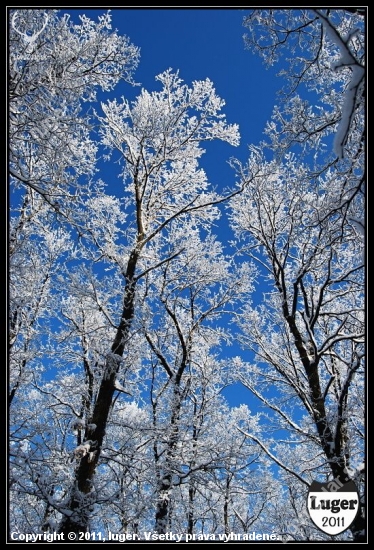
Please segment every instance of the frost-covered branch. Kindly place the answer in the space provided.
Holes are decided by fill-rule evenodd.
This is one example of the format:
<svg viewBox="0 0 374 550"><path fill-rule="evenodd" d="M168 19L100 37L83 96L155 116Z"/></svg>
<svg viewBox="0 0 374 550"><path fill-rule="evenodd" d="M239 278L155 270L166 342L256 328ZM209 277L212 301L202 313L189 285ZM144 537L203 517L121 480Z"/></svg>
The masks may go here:
<svg viewBox="0 0 374 550"><path fill-rule="evenodd" d="M279 466L283 469L288 473L295 477L305 485L309 487L309 483L302 478L298 473L293 470L289 468L278 459L260 440L255 436L246 432L239 427L237 429L247 437L251 439L257 443L266 454L270 458Z"/></svg>
<svg viewBox="0 0 374 550"><path fill-rule="evenodd" d="M334 151L339 159L344 158L344 146L348 140L348 134L353 123L354 111L357 105L357 102L361 100L359 96L359 88L364 81L365 69L357 60L349 48L349 43L358 32L361 32L357 29L352 32L344 39L326 15L319 10L315 10L322 23L328 37L338 48L341 56L339 61L334 63L333 69L336 70L343 67L349 67L351 72L351 77L346 89L344 96L344 101L341 110L341 116L339 124L335 134L334 143Z"/></svg>

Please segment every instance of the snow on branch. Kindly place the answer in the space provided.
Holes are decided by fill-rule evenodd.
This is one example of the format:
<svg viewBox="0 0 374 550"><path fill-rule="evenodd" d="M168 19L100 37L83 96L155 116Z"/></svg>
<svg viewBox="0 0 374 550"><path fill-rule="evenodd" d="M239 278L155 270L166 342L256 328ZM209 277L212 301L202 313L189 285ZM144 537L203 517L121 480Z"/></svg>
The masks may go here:
<svg viewBox="0 0 374 550"><path fill-rule="evenodd" d="M351 52L348 45L349 42L356 33L356 30L343 39L340 34L325 15L318 10L316 12L323 25L327 37L338 47L341 56L339 61L333 65L333 69L336 70L343 67L350 67L351 71L351 78L345 92L340 121L335 135L333 147L335 153L340 160L344 157L343 148L347 140L348 135L357 101L357 97L358 89L364 77L365 69L362 65L360 65Z"/></svg>
<svg viewBox="0 0 374 550"><path fill-rule="evenodd" d="M97 445L97 441L88 440L83 443L75 448L73 452L73 458L75 458L78 460L82 459L84 456L88 455L88 460L91 462L96 453L96 451L91 451L91 448L96 446Z"/></svg>
<svg viewBox="0 0 374 550"><path fill-rule="evenodd" d="M294 471L289 468L273 455L269 449L257 438L253 435L243 431L240 427L236 427L242 434L256 442L269 457L279 466L287 472L294 476L301 481L301 482L309 487L309 483L304 480L301 476Z"/></svg>

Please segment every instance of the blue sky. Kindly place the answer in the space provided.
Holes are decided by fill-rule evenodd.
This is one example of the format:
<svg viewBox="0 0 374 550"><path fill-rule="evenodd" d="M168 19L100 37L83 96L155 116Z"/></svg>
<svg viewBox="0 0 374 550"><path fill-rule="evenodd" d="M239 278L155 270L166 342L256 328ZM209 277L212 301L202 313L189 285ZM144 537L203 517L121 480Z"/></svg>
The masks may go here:
<svg viewBox="0 0 374 550"><path fill-rule="evenodd" d="M179 76L188 84L195 80L209 79L214 83L217 94L227 102L223 110L229 123L239 123L241 139L240 147L233 147L226 143L216 142L205 144L206 153L200 161L213 185L220 189L234 185L235 177L227 162L233 156L245 162L248 156L248 144L256 144L262 139L265 125L270 118L276 99L277 92L282 86L282 79L276 76L279 67L268 70L257 56L244 48L244 36L243 17L249 12L241 8L231 9L191 9L112 8L112 28L128 36L133 44L141 49L140 63L134 76L140 87L132 87L125 83L120 85L110 94L110 98L123 96L130 100L138 96L141 86L151 92L160 89L160 83L155 81L155 76L168 69L179 70ZM251 407L253 399L249 391L236 386L224 391L231 405L246 403ZM79 22L78 14L85 14L95 21L106 9L61 9L61 14L68 12L73 22ZM249 354L232 345L225 353L226 356L240 355L246 360L250 359ZM220 227L221 240L230 237L224 218ZM107 183L109 167L107 163L105 169Z"/></svg>

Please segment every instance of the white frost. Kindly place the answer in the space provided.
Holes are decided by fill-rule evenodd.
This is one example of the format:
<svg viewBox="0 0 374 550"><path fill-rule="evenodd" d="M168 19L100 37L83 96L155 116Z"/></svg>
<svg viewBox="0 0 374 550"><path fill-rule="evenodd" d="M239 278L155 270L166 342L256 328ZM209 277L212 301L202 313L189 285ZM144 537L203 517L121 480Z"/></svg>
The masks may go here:
<svg viewBox="0 0 374 550"><path fill-rule="evenodd" d="M327 36L338 48L340 52L340 57L339 61L333 64L333 69L337 70L343 67L350 67L351 71L351 79L345 93L342 108L341 119L336 132L334 140L333 149L339 159L343 159L343 147L346 141L349 129L352 119L355 107L358 87L365 74L365 69L357 63L349 48L348 43L352 35L344 41L337 30L326 17L317 11Z"/></svg>
<svg viewBox="0 0 374 550"><path fill-rule="evenodd" d="M128 393L118 380L115 380L114 386L116 390L120 391L129 395Z"/></svg>

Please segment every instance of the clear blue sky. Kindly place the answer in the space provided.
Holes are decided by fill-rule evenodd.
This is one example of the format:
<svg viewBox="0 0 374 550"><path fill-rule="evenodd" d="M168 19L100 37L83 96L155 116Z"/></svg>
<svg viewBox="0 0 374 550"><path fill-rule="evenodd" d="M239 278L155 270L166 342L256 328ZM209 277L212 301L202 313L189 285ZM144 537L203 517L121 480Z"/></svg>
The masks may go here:
<svg viewBox="0 0 374 550"><path fill-rule="evenodd" d="M229 123L239 123L241 138L241 147L233 147L226 143L215 142L203 145L207 152L201 159L201 163L213 185L220 189L234 185L234 172L226 162L233 156L245 162L248 156L248 144L256 144L262 139L265 125L270 118L276 99L276 92L282 87L282 81L276 74L280 67L268 70L257 56L244 48L244 35L243 18L249 11L241 8L231 9L208 9L192 8L186 9L112 8L112 26L121 34L127 35L133 44L141 49L140 63L133 78L149 92L160 89L160 83L155 81L155 76L168 69L179 70L179 76L189 85L195 80L211 79L218 94L226 103L223 110ZM252 398L249 392L238 387L224 391L231 405L246 403L251 407ZM95 21L106 9L62 9L61 13L70 12L73 22L79 22L78 15L83 13ZM125 97L131 101L141 92L139 87L133 88L125 83L116 88L110 97ZM234 346L227 350L227 355L239 355L248 360L249 356ZM223 222L219 230L224 233L228 231ZM225 240L228 234L220 236Z"/></svg>

